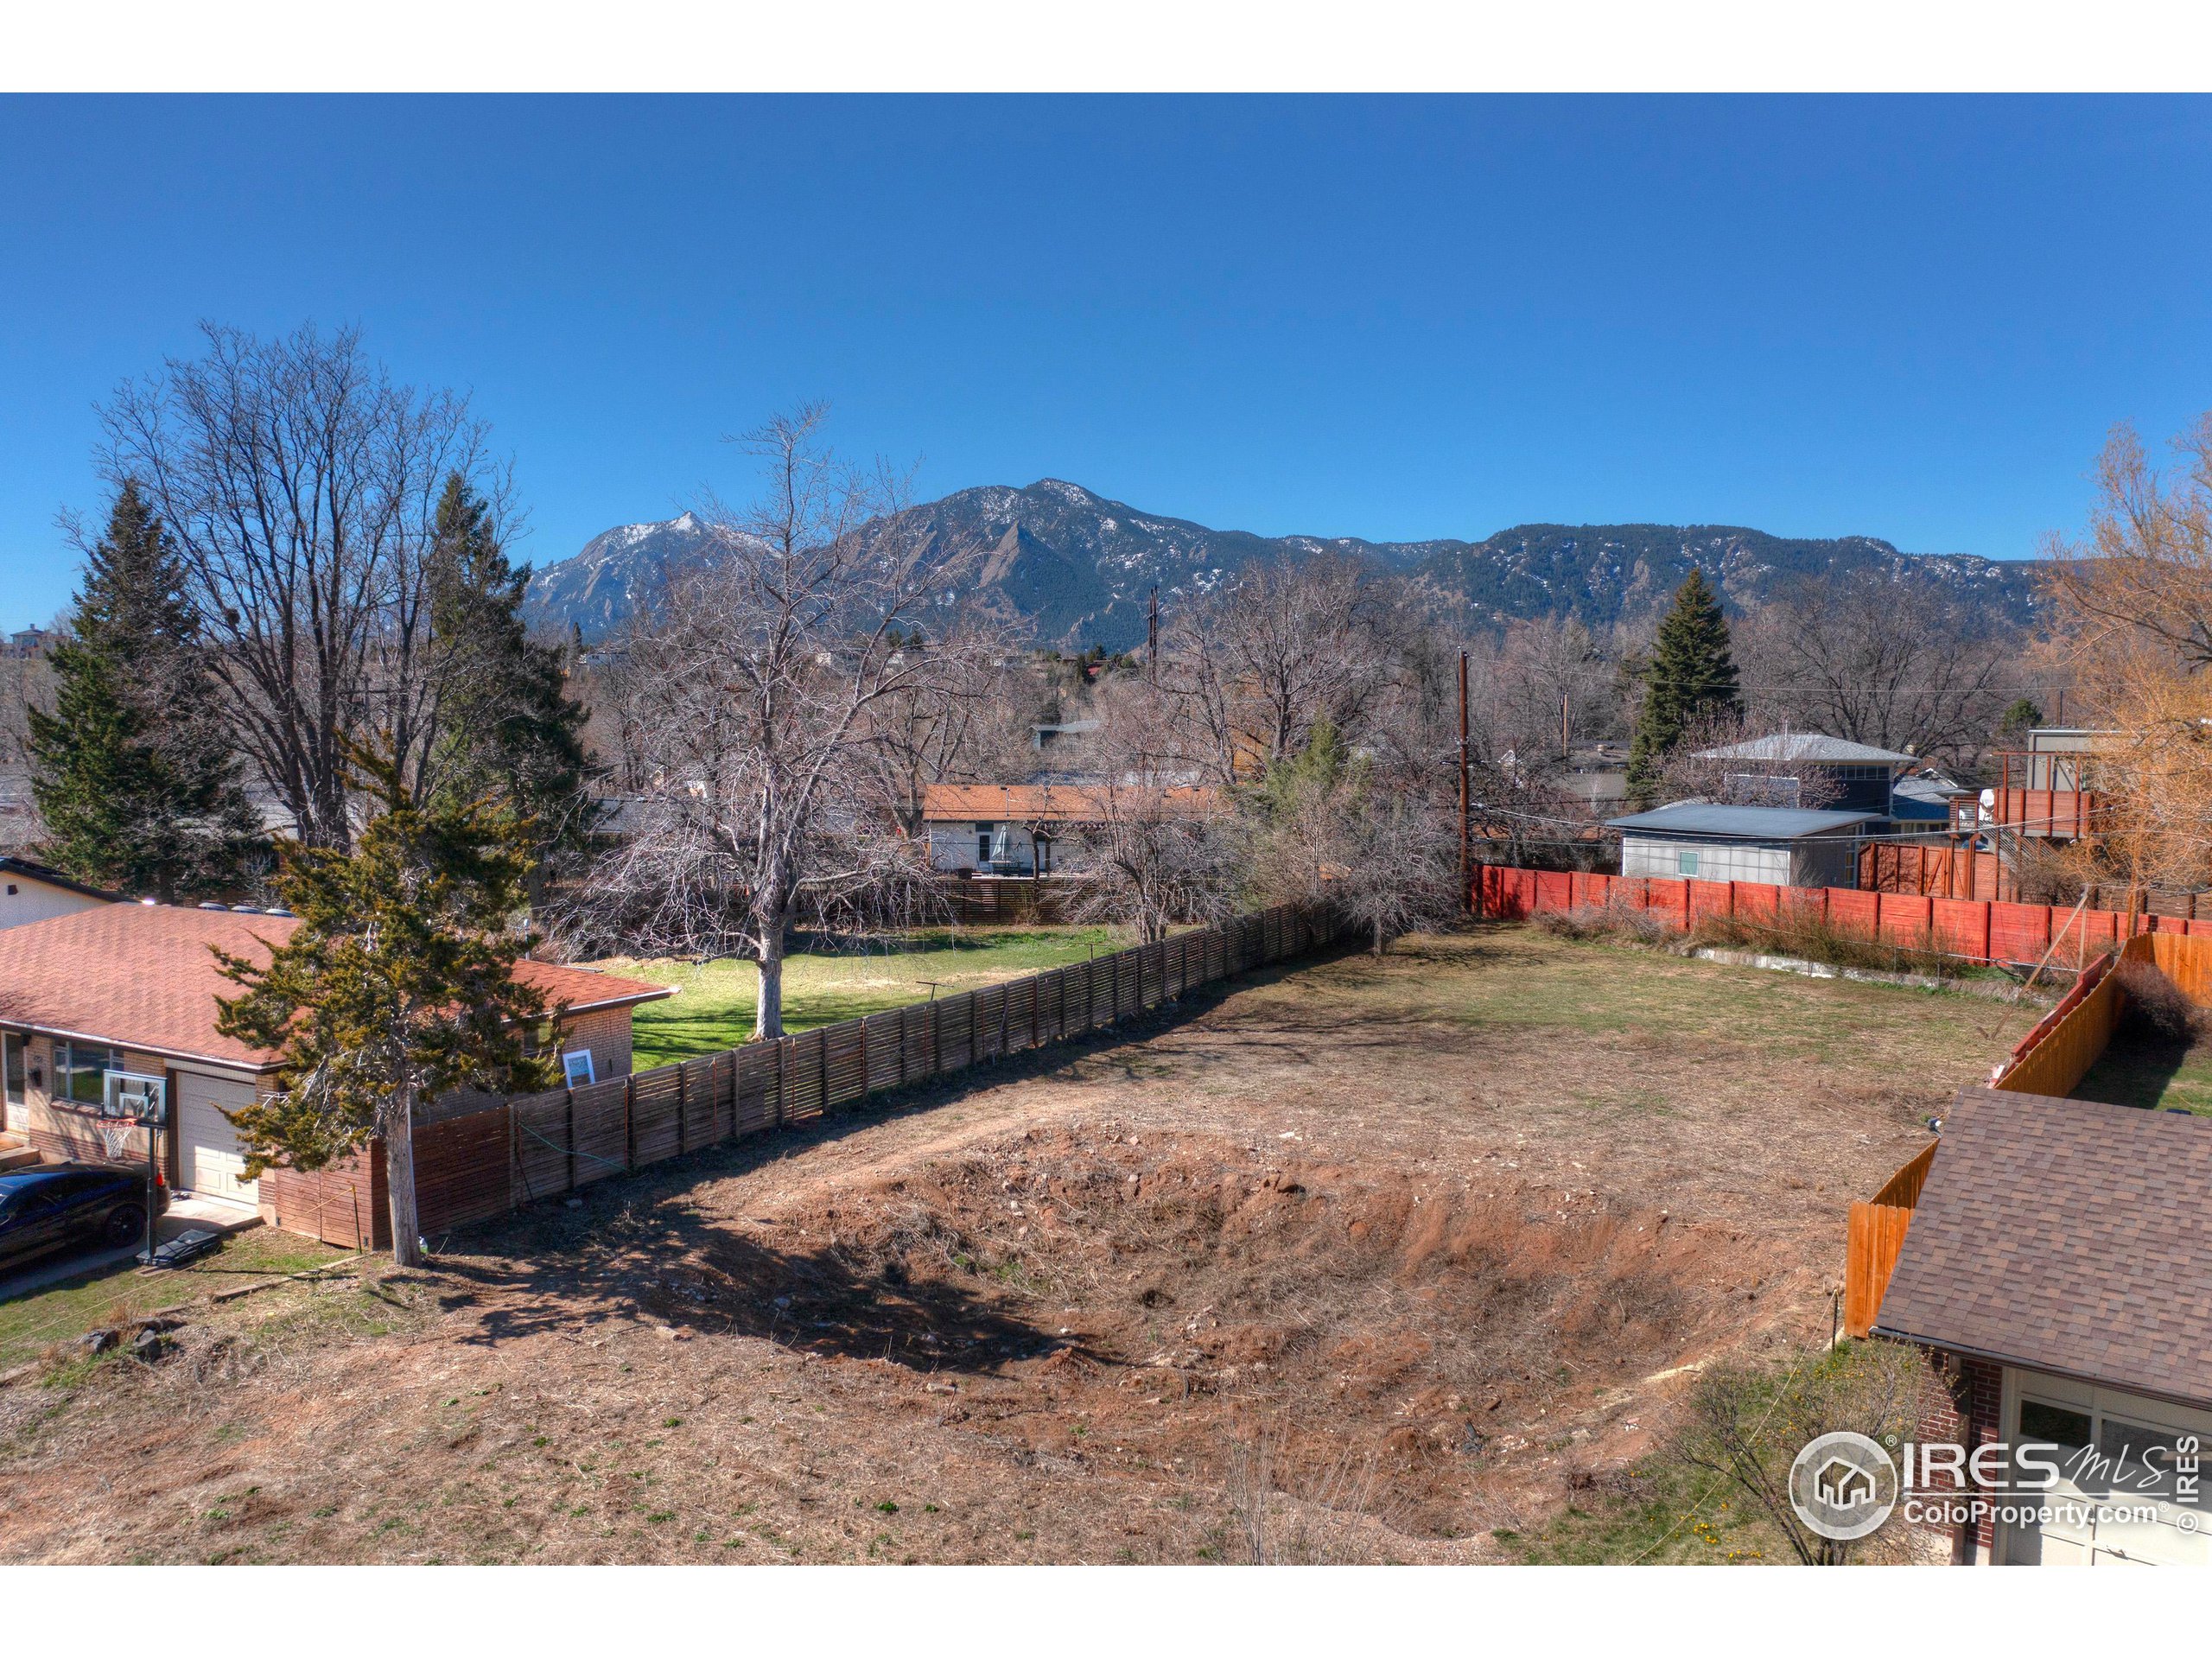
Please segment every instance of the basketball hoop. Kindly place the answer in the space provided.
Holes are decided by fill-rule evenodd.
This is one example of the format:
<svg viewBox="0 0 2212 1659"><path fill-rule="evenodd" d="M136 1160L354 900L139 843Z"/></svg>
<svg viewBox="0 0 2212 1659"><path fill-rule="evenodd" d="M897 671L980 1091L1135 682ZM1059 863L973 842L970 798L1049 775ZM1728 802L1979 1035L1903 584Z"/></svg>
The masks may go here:
<svg viewBox="0 0 2212 1659"><path fill-rule="evenodd" d="M136 1116L117 1117L102 1113L92 1121L110 1162L120 1162L126 1152L130 1134L137 1126Z"/></svg>
<svg viewBox="0 0 2212 1659"><path fill-rule="evenodd" d="M163 1078L111 1071L105 1074L101 1108L93 1122L110 1161L119 1162L124 1156L132 1130L144 1126L150 1131L166 1122L166 1089Z"/></svg>

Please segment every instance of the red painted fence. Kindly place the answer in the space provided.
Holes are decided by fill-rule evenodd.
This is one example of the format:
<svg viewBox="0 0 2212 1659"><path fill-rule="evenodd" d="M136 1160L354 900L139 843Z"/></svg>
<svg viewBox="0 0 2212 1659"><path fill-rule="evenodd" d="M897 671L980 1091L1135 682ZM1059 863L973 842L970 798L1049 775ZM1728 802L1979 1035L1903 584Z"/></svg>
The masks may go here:
<svg viewBox="0 0 2212 1659"><path fill-rule="evenodd" d="M1783 906L1800 906L1845 931L1913 946L1927 945L1974 961L2033 964L2050 954L2057 964L2077 969L2125 938L2128 919L2120 912L1833 888L1785 888L1761 883L1615 876L1479 865L1472 898L1478 915L1503 919L1525 918L1541 913L1623 904L1643 910L1684 931L1709 917L1771 921ZM2212 938L2212 921L2144 913L2135 916L2133 931Z"/></svg>

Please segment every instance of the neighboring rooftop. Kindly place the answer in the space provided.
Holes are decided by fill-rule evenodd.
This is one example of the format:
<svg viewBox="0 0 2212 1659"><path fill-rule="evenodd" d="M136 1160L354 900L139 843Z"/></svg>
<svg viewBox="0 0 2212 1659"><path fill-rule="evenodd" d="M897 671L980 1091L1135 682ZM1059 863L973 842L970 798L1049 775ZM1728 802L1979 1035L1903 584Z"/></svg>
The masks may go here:
<svg viewBox="0 0 2212 1659"><path fill-rule="evenodd" d="M1917 757L1815 733L1783 733L1699 752L1699 759L1823 765L1874 765L1910 766L1919 764Z"/></svg>
<svg viewBox="0 0 2212 1659"><path fill-rule="evenodd" d="M2212 1408L2212 1118L1970 1087L1955 1098L1875 1325L1878 1334L1978 1355L2016 1365Z"/></svg>
<svg viewBox="0 0 2212 1659"><path fill-rule="evenodd" d="M274 1058L215 1031L216 997L238 995L239 988L220 976L211 946L258 962L299 926L296 918L262 913L118 903L0 930L0 1023L179 1058L260 1067ZM572 1011L629 1005L673 995L671 989L570 966L526 960L517 963L516 978L536 989L550 1007L565 1002Z"/></svg>
<svg viewBox="0 0 2212 1659"><path fill-rule="evenodd" d="M0 855L0 873L15 875L108 902L119 902L123 895L84 883L57 870L29 859L15 855Z"/></svg>
<svg viewBox="0 0 2212 1659"><path fill-rule="evenodd" d="M1859 810L1823 810L1790 808L1723 805L1694 801L1675 803L1649 810L1606 821L1608 828L1649 835L1706 836L1768 841L1784 841L1839 834L1853 826L1885 818L1884 813Z"/></svg>
<svg viewBox="0 0 2212 1659"><path fill-rule="evenodd" d="M1104 785L1046 784L1019 785L929 785L924 789L923 819L931 822L1100 823L1109 817L1109 788ZM1124 789L1131 796L1158 792L1169 810L1199 817L1214 810L1219 799L1215 791L1202 787L1173 785L1153 791L1139 786Z"/></svg>

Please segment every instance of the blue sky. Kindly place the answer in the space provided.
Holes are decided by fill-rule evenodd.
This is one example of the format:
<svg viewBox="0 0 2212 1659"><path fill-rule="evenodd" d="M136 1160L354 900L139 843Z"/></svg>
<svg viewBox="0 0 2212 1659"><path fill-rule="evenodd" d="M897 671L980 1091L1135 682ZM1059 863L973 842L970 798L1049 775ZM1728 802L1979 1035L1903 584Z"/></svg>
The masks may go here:
<svg viewBox="0 0 2212 1659"><path fill-rule="evenodd" d="M465 388L513 462L533 529L518 553L548 563L613 523L670 515L708 485L741 493L743 476L718 438L805 397L831 400L843 447L918 464L923 493L1059 475L1153 511L1262 532L1476 537L1518 521L1732 523L1798 535L1877 534L1910 550L2020 556L2083 517L2087 468L2109 424L2130 419L2157 442L2212 404L2212 104L2171 99L0 99L0 626L47 618L67 601L74 573L54 515L99 505L92 407L121 378L192 350L201 317L264 331L352 321L403 378Z"/></svg>

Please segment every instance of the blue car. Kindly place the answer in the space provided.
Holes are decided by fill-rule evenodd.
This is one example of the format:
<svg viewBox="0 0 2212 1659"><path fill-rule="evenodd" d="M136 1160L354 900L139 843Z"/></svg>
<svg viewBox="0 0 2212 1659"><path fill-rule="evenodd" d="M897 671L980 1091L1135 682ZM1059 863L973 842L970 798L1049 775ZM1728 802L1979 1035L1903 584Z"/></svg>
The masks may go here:
<svg viewBox="0 0 2212 1659"><path fill-rule="evenodd" d="M119 1248L141 1239L146 1224L146 1180L143 1171L89 1165L52 1165L0 1173L0 1271L33 1258L73 1248ZM168 1190L165 1185L156 1188L159 1208L167 1209Z"/></svg>

